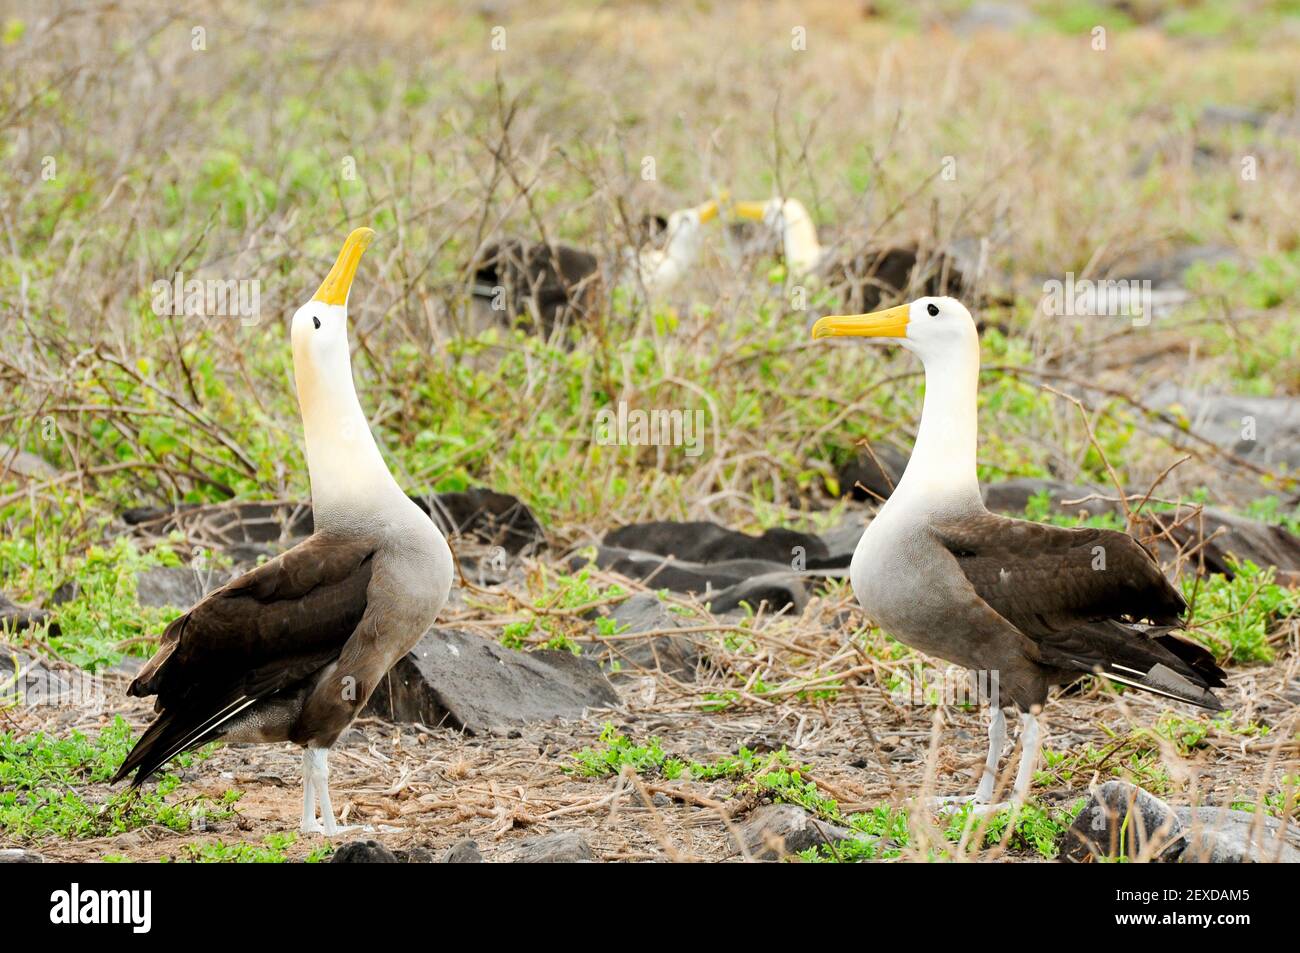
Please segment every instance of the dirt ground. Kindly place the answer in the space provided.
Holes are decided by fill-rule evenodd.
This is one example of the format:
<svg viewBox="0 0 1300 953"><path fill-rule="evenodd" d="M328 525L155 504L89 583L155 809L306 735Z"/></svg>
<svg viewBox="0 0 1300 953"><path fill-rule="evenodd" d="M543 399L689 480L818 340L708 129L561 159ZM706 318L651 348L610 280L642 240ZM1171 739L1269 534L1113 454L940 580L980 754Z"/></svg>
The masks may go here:
<svg viewBox="0 0 1300 953"><path fill-rule="evenodd" d="M585 778L570 772L573 752L596 744L603 724L610 721L635 740L658 737L668 755L709 762L743 747L764 751L785 747L824 793L836 799L845 814L886 804L901 806L927 793L970 793L986 740L979 713L948 708L896 705L875 685L859 685L830 703L774 705L746 711L703 714L637 708L591 713L581 721L534 725L481 737L363 718L341 739L331 759L331 787L341 822L361 827L334 839L335 846L356 839L375 839L394 849L428 848L438 857L459 840L474 840L486 861L505 859L520 838L580 830L601 861L710 861L746 859L729 835L759 801L753 793L737 792L734 783L627 777ZM24 844L54 861L94 861L111 854L143 862L178 856L187 844L215 840L261 844L268 835L296 831L301 804L300 753L290 745L225 747L180 772L183 783L171 798L202 795L216 798L232 786L244 792L233 817L183 835L159 826L81 841L50 839ZM1262 670L1234 670L1224 695L1243 717L1275 728L1265 739L1214 732L1186 759L1167 749L1161 753L1173 786L1165 797L1173 803L1223 804L1256 800L1261 775L1275 776L1300 760L1295 741L1300 673L1294 659ZM1102 750L1127 735L1132 726L1153 724L1164 706L1146 697L1059 697L1048 706L1048 749L1069 752L1087 743ZM65 708L12 709L5 717L21 735L39 730L61 735L74 727L91 734L119 712L140 729L151 714L147 703L115 694L110 683L108 704L102 713ZM1036 786L1043 804L1063 806L1086 793L1087 777ZM323 844L319 835L299 836L285 854L300 859ZM1039 860L1038 855L992 849L984 859ZM1124 748L1098 775L1123 776ZM112 794L106 784L84 788L83 797L100 802ZM928 812L915 810L912 830L925 826ZM1004 783L1015 765L1013 751L1004 761Z"/></svg>

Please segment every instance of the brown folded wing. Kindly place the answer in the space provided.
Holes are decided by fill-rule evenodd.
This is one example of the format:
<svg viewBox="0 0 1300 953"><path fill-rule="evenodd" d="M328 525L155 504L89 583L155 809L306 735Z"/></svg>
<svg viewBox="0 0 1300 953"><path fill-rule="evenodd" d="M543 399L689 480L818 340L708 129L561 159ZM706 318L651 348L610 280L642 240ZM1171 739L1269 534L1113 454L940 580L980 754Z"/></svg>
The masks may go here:
<svg viewBox="0 0 1300 953"><path fill-rule="evenodd" d="M167 627L158 651L127 689L135 696L157 695L158 717L134 747L114 781L137 769L136 784L171 757L220 735L221 725L258 701L302 681L337 657L365 613L374 547L368 542L317 535L217 590Z"/></svg>
<svg viewBox="0 0 1300 953"><path fill-rule="evenodd" d="M1095 528L1062 528L986 514L970 518L934 524L934 533L956 559L965 576L982 600L1035 644L1038 664L1067 671L1099 672L1133 686L1210 707L1221 707L1207 688L1224 684L1222 673L1207 650L1170 632L1179 625L1187 604L1144 547L1125 533Z"/></svg>

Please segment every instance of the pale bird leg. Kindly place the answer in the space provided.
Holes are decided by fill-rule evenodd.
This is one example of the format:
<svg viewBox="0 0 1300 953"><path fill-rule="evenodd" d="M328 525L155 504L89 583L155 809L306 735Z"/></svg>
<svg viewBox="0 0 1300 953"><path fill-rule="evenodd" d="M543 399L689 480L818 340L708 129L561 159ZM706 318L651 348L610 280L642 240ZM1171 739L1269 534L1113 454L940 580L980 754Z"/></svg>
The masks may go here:
<svg viewBox="0 0 1300 953"><path fill-rule="evenodd" d="M1000 707L991 707L988 735L989 739L989 748L983 772L974 799L975 803L988 805L992 801L998 766L1006 740L1006 723L1004 715Z"/></svg>
<svg viewBox="0 0 1300 953"><path fill-rule="evenodd" d="M311 759L309 749L304 749L302 769L303 787L303 803L301 823L300 829L302 833L320 833L322 829L316 817L316 804L315 789Z"/></svg>
<svg viewBox="0 0 1300 953"><path fill-rule="evenodd" d="M1007 803L991 804L998 766L1007 737L1005 716L1000 708L991 707L988 732L989 748L977 790L974 795L929 798L930 805L942 813L950 813L966 804L972 804L971 815L980 817L1008 807Z"/></svg>
<svg viewBox="0 0 1300 953"><path fill-rule="evenodd" d="M320 815L321 823L319 829L325 836L332 836L356 829L355 826L337 824L334 814L328 786L329 769L328 764L329 748L308 748L307 752L312 765L313 785L320 804Z"/></svg>
<svg viewBox="0 0 1300 953"><path fill-rule="evenodd" d="M1023 712L1021 716L1022 727L1021 740L1022 750L1021 759L1013 789L1013 801L1018 804L1024 803L1027 798L1037 765L1041 742L1040 725L1039 719L1032 712Z"/></svg>
<svg viewBox="0 0 1300 953"><path fill-rule="evenodd" d="M321 829L327 836L337 833L338 828L334 817L328 787L328 748L307 748L306 755L309 761L316 796L319 802Z"/></svg>

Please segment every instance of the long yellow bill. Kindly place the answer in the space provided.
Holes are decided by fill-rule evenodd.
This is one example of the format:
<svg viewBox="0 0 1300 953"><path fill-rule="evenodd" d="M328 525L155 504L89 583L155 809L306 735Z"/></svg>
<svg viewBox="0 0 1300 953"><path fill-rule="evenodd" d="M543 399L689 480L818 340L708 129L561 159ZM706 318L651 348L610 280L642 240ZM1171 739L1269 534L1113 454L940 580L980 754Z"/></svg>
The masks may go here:
<svg viewBox="0 0 1300 953"><path fill-rule="evenodd" d="M351 232L344 244L335 263L312 299L333 305L345 305L361 258L376 233L368 227L359 227Z"/></svg>
<svg viewBox="0 0 1300 953"><path fill-rule="evenodd" d="M732 204L731 207L735 215L743 219L758 221L764 220L767 206L767 202L740 201Z"/></svg>
<svg viewBox="0 0 1300 953"><path fill-rule="evenodd" d="M813 326L812 335L814 340L831 337L859 336L864 337L905 337L908 324L910 305L904 305L872 313L853 315L831 315L820 318Z"/></svg>
<svg viewBox="0 0 1300 953"><path fill-rule="evenodd" d="M711 200L697 207L697 211L700 223L703 224L709 222L717 216L719 209L718 200Z"/></svg>

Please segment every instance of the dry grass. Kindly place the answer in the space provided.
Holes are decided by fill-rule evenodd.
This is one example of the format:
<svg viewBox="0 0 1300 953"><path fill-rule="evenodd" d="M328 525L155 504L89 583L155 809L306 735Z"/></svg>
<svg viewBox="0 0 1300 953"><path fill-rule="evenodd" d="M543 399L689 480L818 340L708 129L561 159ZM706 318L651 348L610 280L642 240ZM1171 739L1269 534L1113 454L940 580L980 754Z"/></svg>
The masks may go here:
<svg viewBox="0 0 1300 953"><path fill-rule="evenodd" d="M606 720L638 740L658 735L669 755L710 764L746 746L762 752L786 748L823 796L833 798L845 814L888 806L911 813L912 840L899 859L924 860L929 846L943 847L945 824L918 802L926 796L972 790L984 755L985 731L979 713L895 703L871 678L850 676L835 700L809 705L789 696L703 715L669 689L614 713L593 712L589 720L531 727L476 738L445 730L364 720L337 746L330 774L335 806L345 822L365 828L346 837L374 838L397 850L423 846L440 854L459 840L474 839L487 860L501 859L520 838L571 830L584 832L602 860L744 860L729 833L759 801L732 782L581 777L565 771L575 751L596 745ZM1135 752L1151 750L1168 786L1162 793L1175 803L1254 803L1284 789L1277 779L1300 758L1294 739L1295 661L1262 673L1233 675L1225 697L1241 704L1231 724L1267 721L1278 727L1268 740L1212 729L1202 746L1187 754L1145 734L1165 708L1147 697L1078 696L1055 701L1046 710L1049 750L1073 753L1090 748L1100 754L1097 772L1083 771L1067 779L1051 774L1035 786L1035 797L1050 810L1064 810L1086 794L1089 784L1117 776L1154 784L1128 765ZM300 756L291 746L223 748L183 775L178 795L219 797L231 787L244 792L233 818L184 835L156 827L78 841L39 839L31 845L54 860L97 860L107 855L146 860L183 856L187 845L217 842L261 845L268 836L295 830L300 807ZM64 734L74 726L93 733L108 716L56 709L20 709L9 713L10 729ZM975 860L1042 860L1032 851L995 844L957 856ZM114 698L111 709L143 727L150 714L142 702ZM299 859L324 842L301 836L284 854ZM102 784L79 789L82 796L98 804L114 793ZM1008 757L999 789L1008 789L1015 757Z"/></svg>

